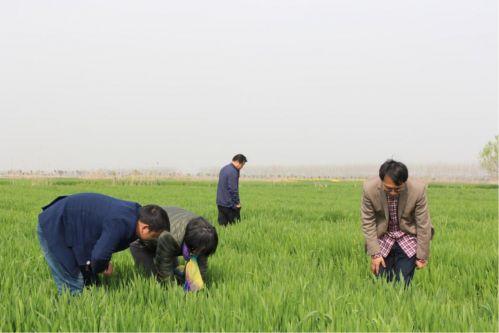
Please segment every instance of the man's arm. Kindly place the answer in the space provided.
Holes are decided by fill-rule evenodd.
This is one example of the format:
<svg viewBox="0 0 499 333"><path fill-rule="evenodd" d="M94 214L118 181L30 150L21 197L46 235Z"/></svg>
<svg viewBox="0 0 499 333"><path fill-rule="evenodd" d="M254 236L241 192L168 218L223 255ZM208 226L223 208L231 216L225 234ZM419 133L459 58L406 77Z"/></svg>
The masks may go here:
<svg viewBox="0 0 499 333"><path fill-rule="evenodd" d="M378 275L381 266L385 267L385 263L383 258L380 254L380 249L377 237L376 224L375 211L371 201L367 195L364 188L361 209L362 228L365 239L368 254L371 256L371 260L370 269L373 274Z"/></svg>
<svg viewBox="0 0 499 333"><path fill-rule="evenodd" d="M416 201L415 210L415 214L417 238L417 244L416 257L421 260L427 261L429 257L430 248L431 232L431 222L428 207L426 193L426 185L420 198Z"/></svg>
<svg viewBox="0 0 499 333"><path fill-rule="evenodd" d="M238 178L237 173L232 172L228 175L227 184L228 188L228 192L231 198L232 202L232 208L239 208L237 207L240 203L240 201L238 189Z"/></svg>
<svg viewBox="0 0 499 333"><path fill-rule="evenodd" d="M113 253L118 248L123 236L127 234L127 230L125 230L125 224L120 220L112 220L105 223L100 237L95 244L92 250L90 265L91 267L92 273L97 274L104 272L108 267Z"/></svg>
<svg viewBox="0 0 499 333"><path fill-rule="evenodd" d="M380 249L377 238L375 210L370 199L367 195L364 188L361 206L361 215L362 229L366 244L367 248L367 253L372 256L378 254L380 251Z"/></svg>
<svg viewBox="0 0 499 333"><path fill-rule="evenodd" d="M157 243L156 254L154 258L154 262L156 266L158 276L157 277L160 282L175 281L174 273L177 263L177 255L179 250L177 242L169 232L164 232L158 237Z"/></svg>

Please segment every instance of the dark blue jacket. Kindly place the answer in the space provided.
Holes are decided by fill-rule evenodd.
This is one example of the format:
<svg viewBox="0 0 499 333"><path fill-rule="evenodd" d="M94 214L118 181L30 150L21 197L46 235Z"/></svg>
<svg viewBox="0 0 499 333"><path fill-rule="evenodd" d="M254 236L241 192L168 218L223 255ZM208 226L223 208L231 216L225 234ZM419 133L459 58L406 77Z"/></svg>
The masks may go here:
<svg viewBox="0 0 499 333"><path fill-rule="evenodd" d="M218 185L217 192L217 199L216 201L217 205L225 207L233 208L240 203L238 187L239 177L239 170L231 163L222 168L219 175Z"/></svg>
<svg viewBox="0 0 499 333"><path fill-rule="evenodd" d="M46 239L50 250L67 271L73 276L77 276L80 270L80 266L84 266L87 261L91 262L92 270L94 274L102 272L106 269L113 253L128 248L130 243L136 239L136 224L138 219L140 206L138 203L120 200L104 195L92 193L83 193L60 197L41 209L44 211L39 215L39 223Z"/></svg>

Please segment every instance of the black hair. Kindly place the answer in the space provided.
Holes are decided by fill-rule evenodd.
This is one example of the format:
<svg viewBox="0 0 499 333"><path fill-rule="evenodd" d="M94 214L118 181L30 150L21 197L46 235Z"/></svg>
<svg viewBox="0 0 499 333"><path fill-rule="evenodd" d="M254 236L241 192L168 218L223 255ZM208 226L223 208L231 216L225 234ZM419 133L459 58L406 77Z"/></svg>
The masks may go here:
<svg viewBox="0 0 499 333"><path fill-rule="evenodd" d="M238 161L240 163L245 163L247 162L247 158L242 154L238 154L233 157L232 161Z"/></svg>
<svg viewBox="0 0 499 333"><path fill-rule="evenodd" d="M218 243L218 236L216 230L207 220L202 217L197 217L188 222L186 228L184 237L184 241L190 251L197 252L202 255L208 256L213 254L216 250Z"/></svg>
<svg viewBox="0 0 499 333"><path fill-rule="evenodd" d="M168 215L164 209L157 205L147 205L141 207L139 211L139 215L138 219L142 222L148 226L151 231L170 231L170 223Z"/></svg>
<svg viewBox="0 0 499 333"><path fill-rule="evenodd" d="M396 161L392 159L389 159L382 164L379 170L379 177L384 181L385 176L389 176L393 180L396 185L400 185L408 180L408 170L406 166L401 162Z"/></svg>

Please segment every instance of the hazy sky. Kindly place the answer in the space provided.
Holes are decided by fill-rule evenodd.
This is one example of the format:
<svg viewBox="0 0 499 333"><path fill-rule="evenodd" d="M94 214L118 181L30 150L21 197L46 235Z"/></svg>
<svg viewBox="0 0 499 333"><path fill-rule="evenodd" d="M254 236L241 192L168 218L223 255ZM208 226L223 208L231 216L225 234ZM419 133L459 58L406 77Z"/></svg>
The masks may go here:
<svg viewBox="0 0 499 333"><path fill-rule="evenodd" d="M234 1L16 1L0 1L0 169L62 169L171 167L189 171L228 163L235 153L244 153L253 165L284 164L288 165L378 163L391 156L410 163L443 162L474 162L485 143L498 133L497 96L497 0L332 1Z"/></svg>

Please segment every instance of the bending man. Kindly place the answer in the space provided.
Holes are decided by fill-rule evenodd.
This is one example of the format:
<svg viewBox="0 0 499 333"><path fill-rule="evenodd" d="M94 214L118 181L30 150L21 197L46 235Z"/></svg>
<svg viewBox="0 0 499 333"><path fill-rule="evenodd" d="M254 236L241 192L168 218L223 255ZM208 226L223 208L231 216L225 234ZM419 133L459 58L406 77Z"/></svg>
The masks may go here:
<svg viewBox="0 0 499 333"><path fill-rule="evenodd" d="M149 274L156 276L159 281L163 282L176 280L182 284L184 280L183 272L178 269L179 264L178 257L183 256L187 261L191 255L196 257L202 279L206 282L206 275L208 263L208 256L212 255L216 250L218 243L218 236L215 228L206 220L202 217L193 213L177 207L167 206L161 207L167 212L170 220L170 230L162 232L157 240L149 241L137 240L130 244L130 250L137 266Z"/></svg>
<svg viewBox="0 0 499 333"><path fill-rule="evenodd" d="M43 208L39 216L38 233L41 248L60 293L67 288L71 294L81 293L85 285L98 284L98 273L112 274L111 257L113 253L128 248L129 244L138 238L145 240L151 240L157 238L162 231L169 229L169 220L165 211L157 205L150 205L142 207L136 202L126 201L95 193L83 193L59 197Z"/></svg>
<svg viewBox="0 0 499 333"><path fill-rule="evenodd" d="M379 177L368 180L364 183L361 210L362 228L366 244L367 253L371 256L371 271L378 276L386 276L388 281L399 281L401 273L407 286L413 278L415 268L421 269L427 265L430 252L430 242L433 230L428 209L425 185L409 177L407 168L403 163L388 159L380 168Z"/></svg>

